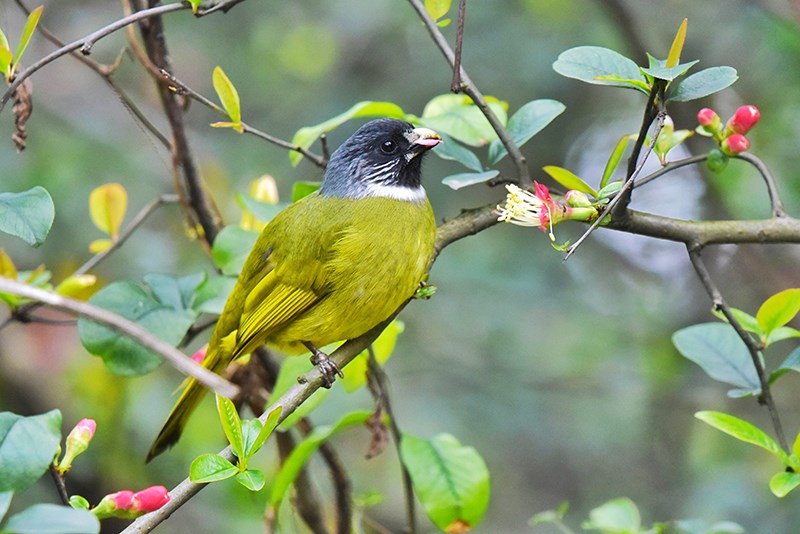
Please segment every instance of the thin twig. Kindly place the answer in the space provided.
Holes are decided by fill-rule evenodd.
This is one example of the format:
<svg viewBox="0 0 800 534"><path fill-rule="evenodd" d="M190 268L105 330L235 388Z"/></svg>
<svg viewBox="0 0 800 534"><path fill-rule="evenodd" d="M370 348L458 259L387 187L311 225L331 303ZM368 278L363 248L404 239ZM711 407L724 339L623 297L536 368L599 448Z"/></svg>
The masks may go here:
<svg viewBox="0 0 800 534"><path fill-rule="evenodd" d="M39 301L53 308L84 317L100 323L134 340L144 347L155 352L184 374L193 377L208 388L228 398L236 395L238 389L220 376L197 364L184 354L137 324L109 311L87 303L73 299L14 280L0 276L0 291Z"/></svg>
<svg viewBox="0 0 800 534"><path fill-rule="evenodd" d="M689 157L669 163L658 170L648 175L637 180L633 187L637 189L658 178L676 169L702 162L708 160L708 154L702 154Z"/></svg>
<svg viewBox="0 0 800 534"><path fill-rule="evenodd" d="M321 502L317 493L309 478L307 466L303 466L299 471L293 483L295 490L295 507L300 516L312 532L316 534L328 534L323 515ZM279 431L275 434L281 463L284 463L296 446L295 440L290 432ZM276 509L273 516L278 517Z"/></svg>
<svg viewBox="0 0 800 534"><path fill-rule="evenodd" d="M451 92L456 93L460 92L462 83L461 80L461 63L463 44L463 39L465 16L466 0L459 0L459 4L457 20L456 39L456 45L454 55L453 75L451 85Z"/></svg>
<svg viewBox="0 0 800 534"><path fill-rule="evenodd" d="M108 25L101 28L87 36L65 45L42 58L23 71L16 74L14 79L0 99L0 112L19 86L33 74L45 66L59 58L75 50L81 49L82 53L86 54L90 53L91 48L94 43L126 26L151 17L157 17L170 12L188 9L190 5L182 3L174 3L158 6L135 13L117 20Z"/></svg>
<svg viewBox="0 0 800 534"><path fill-rule="evenodd" d="M416 525L415 499L411 477L406 465L402 462L400 448L402 434L391 406L388 384L388 378L384 370L377 361L373 351L370 346L367 373L368 382L370 391L379 407L388 415L390 429L402 471L402 479L405 507L408 534L416 534L417 530Z"/></svg>
<svg viewBox="0 0 800 534"><path fill-rule="evenodd" d="M526 160L516 143L511 139L506 129L488 105L484 97L462 66L460 70L460 74L462 85L461 90L470 97L486 118L504 146L515 165L520 183L528 186L531 182ZM428 14L420 0L408 0L422 20L434 42L446 58L452 69L455 65L455 55L438 27Z"/></svg>
<svg viewBox="0 0 800 534"><path fill-rule="evenodd" d="M751 335L745 330L729 308L712 278L701 256L702 247L687 244L687 250L692 264L701 282L712 301L713 306L723 314L745 344L749 352L759 380L761 391L759 395L759 401L767 406L778 440L782 448L786 451L790 451L782 426L776 405L771 393L769 378L764 367L761 350Z"/></svg>
<svg viewBox="0 0 800 534"><path fill-rule="evenodd" d="M324 169L327 164L327 157L322 157L315 154L304 148L261 131L245 123L240 121L242 127L244 132L256 136L280 147L300 153L310 161L319 167ZM172 74L162 69L161 74L173 88L174 87L178 94L185 95L200 103L226 118L228 118L227 112L223 108L179 80Z"/></svg>
<svg viewBox="0 0 800 534"><path fill-rule="evenodd" d="M51 463L49 467L49 472L53 480L56 487L57 492L61 501L65 506L69 506L69 495L66 487L64 478L57 468L54 463Z"/></svg>
<svg viewBox="0 0 800 534"><path fill-rule="evenodd" d="M164 146L169 148L169 141L144 114L122 88L113 78L113 73L121 60L121 54L113 65L104 65L74 50L68 54L96 72L108 85L119 99L125 109L149 132ZM60 48L65 44L40 23L35 28L48 40ZM20 0L15 0L19 7L29 16L31 10Z"/></svg>
<svg viewBox="0 0 800 534"><path fill-rule="evenodd" d="M198 168L193 157L184 123L184 112L176 94L165 83L159 72L155 74L148 69L157 84L157 90L172 133L172 170L178 194L185 193L187 213L192 221L198 224L202 233L203 242L208 250L222 226L221 217L212 198L207 192ZM149 60L159 69L171 71L162 17L152 17L139 24L140 30Z"/></svg>
<svg viewBox="0 0 800 534"><path fill-rule="evenodd" d="M625 182L619 191L602 210L586 231L574 243L570 245L563 261L567 261L577 249L607 218L609 214L621 219L627 216L627 206L630 201L632 188L636 179L643 168L655 144L657 138L663 126L666 112L663 108L663 84L657 79L651 91L645 110L644 116L640 130L628 163L627 177ZM655 117L659 119L652 136L652 140L645 151L644 155L640 157L641 150L644 145L647 133ZM655 102L659 102L659 112L654 114Z"/></svg>
<svg viewBox="0 0 800 534"><path fill-rule="evenodd" d="M771 173L768 168L760 158L752 154L745 152L734 157L743 160L753 165L762 176L766 185L771 205L772 217L785 217L786 213L775 181Z"/></svg>

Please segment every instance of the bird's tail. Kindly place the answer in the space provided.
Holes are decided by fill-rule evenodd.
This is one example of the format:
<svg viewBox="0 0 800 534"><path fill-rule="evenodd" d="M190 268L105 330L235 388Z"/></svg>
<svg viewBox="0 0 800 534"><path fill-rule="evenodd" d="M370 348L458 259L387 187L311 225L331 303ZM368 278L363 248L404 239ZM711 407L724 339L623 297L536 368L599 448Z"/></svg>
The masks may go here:
<svg viewBox="0 0 800 534"><path fill-rule="evenodd" d="M169 448L177 442L190 416L207 392L206 388L193 378L190 378L186 387L170 413L165 423L157 437L154 441L148 453L146 460L148 462Z"/></svg>

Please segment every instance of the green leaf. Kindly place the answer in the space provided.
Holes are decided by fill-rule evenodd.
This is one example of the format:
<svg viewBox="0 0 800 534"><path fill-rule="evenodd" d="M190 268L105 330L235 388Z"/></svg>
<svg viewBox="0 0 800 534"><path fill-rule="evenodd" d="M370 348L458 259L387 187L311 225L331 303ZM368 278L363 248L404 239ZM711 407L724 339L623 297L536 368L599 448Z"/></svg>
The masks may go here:
<svg viewBox="0 0 800 534"><path fill-rule="evenodd" d="M18 193L0 193L0 231L16 236L32 246L37 247L42 244L49 232L55 216L55 208L51 197L47 190L40 186L36 186L29 190Z"/></svg>
<svg viewBox="0 0 800 534"><path fill-rule="evenodd" d="M0 492L24 490L35 482L46 472L58 449L61 436L60 430L62 419L60 411L54 410L37 416L24 417L8 412L0 412L0 474Z"/></svg>
<svg viewBox="0 0 800 534"><path fill-rule="evenodd" d="M769 485L770 489L774 495L780 498L785 496L800 485L800 474L793 472L779 472L771 478Z"/></svg>
<svg viewBox="0 0 800 534"><path fill-rule="evenodd" d="M688 19L684 18L677 32L669 51L666 62L666 67L674 67L679 63L681 54L685 41L687 31Z"/></svg>
<svg viewBox="0 0 800 534"><path fill-rule="evenodd" d="M36 504L15 515L11 516L3 530L3 534L96 534L100 532L100 523L96 516L87 510L78 510L64 505L46 504Z"/></svg>
<svg viewBox="0 0 800 534"><path fill-rule="evenodd" d="M446 94L434 97L427 103L419 120L426 126L435 130L440 134L445 134L469 146L483 146L497 139L496 133L482 112L467 95ZM503 125L507 123L506 103L491 97L486 97L487 104ZM408 117L413 121L414 117Z"/></svg>
<svg viewBox="0 0 800 534"><path fill-rule="evenodd" d="M477 156L470 150L466 148L451 137L445 134L439 133L444 141L432 152L443 159L456 161L462 164L472 170L479 172L483 171L483 166Z"/></svg>
<svg viewBox="0 0 800 534"><path fill-rule="evenodd" d="M482 520L489 502L490 492L490 479L488 470L483 460L474 448L462 445L450 434L440 434L428 441L408 434L403 434L400 445L401 460L410 473L415 492L433 523L441 530L454 531L457 527L473 528Z"/></svg>
<svg viewBox="0 0 800 534"><path fill-rule="evenodd" d="M276 508L283 499L287 491L299 473L310 457L319 447L323 443L334 435L354 426L363 425L372 414L367 411L347 413L334 426L318 426L302 441L295 447L284 463L273 482L269 502Z"/></svg>
<svg viewBox="0 0 800 534"><path fill-rule="evenodd" d="M13 498L14 492L9 490L0 492L0 521L1 523L6 514L10 506L11 502Z"/></svg>
<svg viewBox="0 0 800 534"><path fill-rule="evenodd" d="M323 134L333 130L348 120L360 117L384 117L402 119L406 116L401 108L395 104L390 102L361 101L343 113L314 126L303 127L296 132L292 140L292 144L307 149ZM302 160L302 154L292 150L289 154L291 165L295 166Z"/></svg>
<svg viewBox="0 0 800 534"><path fill-rule="evenodd" d="M798 347L791 352L775 371L770 374L769 379L770 384L786 373L790 371L800 372L800 347Z"/></svg>
<svg viewBox="0 0 800 534"><path fill-rule="evenodd" d="M443 179L442 183L454 190L481 183L484 183L496 177L500 173L496 169L484 172L476 173L461 173L448 176Z"/></svg>
<svg viewBox="0 0 800 534"><path fill-rule="evenodd" d="M244 439L244 453L246 458L251 458L262 446L276 428L282 412L282 407L278 406L270 412L267 418L266 424L262 424L259 419L254 419L247 421L243 421L242 428Z"/></svg>
<svg viewBox="0 0 800 534"><path fill-rule="evenodd" d="M219 481L235 476L240 470L228 460L216 454L209 454L200 455L192 461L190 468L190 480L195 483L207 483Z"/></svg>
<svg viewBox="0 0 800 534"><path fill-rule="evenodd" d="M613 85L621 87L631 88L650 94L651 86L648 82L638 79L629 79L614 75L607 75L603 76L598 76L594 79L597 81L618 82Z"/></svg>
<svg viewBox="0 0 800 534"><path fill-rule="evenodd" d="M591 46L581 46L562 52L552 66L556 72L564 76L593 84L614 86L637 89L647 94L650 90L645 90L626 81L620 80L638 80L645 81L641 75L639 66L627 57L607 48ZM620 79L601 79L606 76L620 77Z"/></svg>
<svg viewBox="0 0 800 534"><path fill-rule="evenodd" d="M570 171L566 169L556 166L546 166L542 169L561 185L568 190L576 190L593 196L597 198L599 194L592 187L587 184L579 177Z"/></svg>
<svg viewBox="0 0 800 534"><path fill-rule="evenodd" d="M565 501L561 503L557 509L553 510L547 510L536 514L529 519L528 524L532 526L551 523L560 523L565 516L569 508L569 503Z"/></svg>
<svg viewBox="0 0 800 534"><path fill-rule="evenodd" d="M782 461L784 465L790 465L790 460L787 454L778 444L778 443L759 428L748 422L731 415L719 412L711 411L696 412L695 417L715 428L732 436L742 441L761 447L776 456Z"/></svg>
<svg viewBox="0 0 800 534"><path fill-rule="evenodd" d="M672 81L684 74L699 61L695 60L690 62L677 65L673 67L660 66L658 67L642 68L641 71L655 78L667 81Z"/></svg>
<svg viewBox="0 0 800 534"><path fill-rule="evenodd" d="M261 221L268 222L289 205L288 203L272 203L257 200L250 196L239 193L236 196L236 200L240 207L254 216Z"/></svg>
<svg viewBox="0 0 800 534"><path fill-rule="evenodd" d="M764 346L768 346L780 341L787 339L796 338L800 337L800 331L796 329L791 327L784 326L775 329L768 335Z"/></svg>
<svg viewBox="0 0 800 534"><path fill-rule="evenodd" d="M292 201L295 202L319 190L321 186L321 182L299 181L294 183L292 190Z"/></svg>
<svg viewBox="0 0 800 534"><path fill-rule="evenodd" d="M213 86L223 107L231 121L236 124L241 123L241 116L240 101L238 93L235 87L219 65L218 66L213 69L212 78Z"/></svg>
<svg viewBox="0 0 800 534"><path fill-rule="evenodd" d="M240 461L240 465L245 460L244 449L244 441L241 420L235 406L231 400L220 395L216 395L216 406L223 429L227 439L231 446L234 453Z"/></svg>
<svg viewBox="0 0 800 534"><path fill-rule="evenodd" d="M404 331L405 327L403 322L395 319L387 326L377 339L373 342L372 346L376 361L379 365L383 365L393 353L399 335ZM367 382L367 375L369 356L368 351L365 350L349 363L344 377L341 381L345 390L350 393L364 386Z"/></svg>
<svg viewBox="0 0 800 534"><path fill-rule="evenodd" d="M69 504L72 508L88 510L91 506L89 502L85 497L78 495L71 495L69 498Z"/></svg>
<svg viewBox="0 0 800 534"><path fill-rule="evenodd" d="M624 497L611 500L596 508L590 511L589 516L589 520L582 524L582 529L592 529L601 531L607 534L639 534L641 527L641 518L639 510L633 501Z"/></svg>
<svg viewBox="0 0 800 534"><path fill-rule="evenodd" d="M212 258L224 275L231 276L237 276L241 270L250 252L254 246L260 233L249 230L245 230L236 225L228 225L221 230L214 241L211 252Z"/></svg>
<svg viewBox="0 0 800 534"><path fill-rule="evenodd" d="M607 184L598 191L596 198L601 199L606 199L612 197L622 189L623 183L621 180L619 180Z"/></svg>
<svg viewBox="0 0 800 534"><path fill-rule="evenodd" d="M203 283L199 285L192 301L192 307L195 312L217 315L221 314L228 297L236 283L236 278L231 276L210 275Z"/></svg>
<svg viewBox="0 0 800 534"><path fill-rule="evenodd" d="M737 308L728 308L733 316L746 331L755 333L762 337L763 333L757 322L755 317ZM724 321L728 322L727 318L721 310L715 307L712 312L715 316Z"/></svg>
<svg viewBox="0 0 800 534"><path fill-rule="evenodd" d="M7 78L10 72L10 67L13 57L11 50L7 46L3 46L0 43L0 72Z"/></svg>
<svg viewBox="0 0 800 534"><path fill-rule="evenodd" d="M39 6L31 11L27 19L22 32L19 45L12 66L12 72L19 63L23 54L27 47L39 21L43 10L43 6Z"/></svg>
<svg viewBox="0 0 800 534"><path fill-rule="evenodd" d="M733 84L739 78L735 68L724 66L705 69L689 76L682 80L671 92L667 98L667 102L684 102L699 99L722 90Z"/></svg>
<svg viewBox="0 0 800 534"><path fill-rule="evenodd" d="M240 484L249 490L255 492L259 491L264 487L266 480L262 471L252 469L248 469L235 475L235 480Z"/></svg>
<svg viewBox="0 0 800 534"><path fill-rule="evenodd" d="M599 187L602 190L606 185L616 169L630 141L634 139L635 135L624 135L618 142L612 152L607 162L603 172Z"/></svg>
<svg viewBox="0 0 800 534"><path fill-rule="evenodd" d="M180 342L194 321L195 313L190 310L178 310L157 300L141 286L128 281L120 281L110 284L93 295L88 302L117 314L139 325L155 336L174 346ZM78 333L84 346L91 354L101 357L108 369L117 374L128 376L145 374L156 368L162 361L161 357L133 340L106 326L85 318L80 318L78 322Z"/></svg>
<svg viewBox="0 0 800 534"><path fill-rule="evenodd" d="M275 400L279 398L292 387L297 384L297 377L302 375L309 371L313 366L310 362L308 357L303 356L301 357L289 357L285 358L281 366L271 397ZM284 431L289 429L319 406L331 390L324 388L319 388L304 402L297 407L294 412L287 416L285 420L281 422L280 429Z"/></svg>
<svg viewBox="0 0 800 534"><path fill-rule="evenodd" d="M782 291L772 296L765 301L759 309L756 316L758 324L762 331L768 335L773 331L778 328L785 325L795 317L800 311L800 288L795 288Z"/></svg>
<svg viewBox="0 0 800 534"><path fill-rule="evenodd" d="M530 101L524 105L508 120L507 129L509 136L517 146L522 146L531 138L543 129L566 109L565 105L555 100L545 99ZM488 155L490 164L495 164L508 154L507 150L499 139L495 139L490 145Z"/></svg>
<svg viewBox="0 0 800 534"><path fill-rule="evenodd" d="M715 323L705 323L687 327L676 332L672 337L673 344L684 357L696 363L713 379L735 385L742 390L729 392L730 396L754 395L760 393L760 383L749 352L744 343L730 325Z"/></svg>
<svg viewBox="0 0 800 534"><path fill-rule="evenodd" d="M156 273L149 273L144 275L143 279L145 283L151 290L156 300L163 304L171 307L177 311L182 312L188 312L194 315L194 310L192 305L197 288L206 281L206 273L199 272L194 274L181 277L176 277L171 275Z"/></svg>
<svg viewBox="0 0 800 534"><path fill-rule="evenodd" d="M451 0L424 0L424 8L433 21L437 21L449 12L451 4Z"/></svg>

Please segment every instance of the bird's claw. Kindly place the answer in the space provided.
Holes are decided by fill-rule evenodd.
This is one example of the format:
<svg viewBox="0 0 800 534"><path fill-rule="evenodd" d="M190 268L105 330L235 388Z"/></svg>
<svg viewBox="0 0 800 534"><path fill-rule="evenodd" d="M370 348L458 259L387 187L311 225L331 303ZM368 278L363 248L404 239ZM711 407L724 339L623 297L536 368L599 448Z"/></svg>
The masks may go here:
<svg viewBox="0 0 800 534"><path fill-rule="evenodd" d="M311 363L318 367L321 372L323 380L323 387L330 389L334 382L337 375L341 378L345 377L342 372L335 362L325 353L317 349L313 351L310 359Z"/></svg>

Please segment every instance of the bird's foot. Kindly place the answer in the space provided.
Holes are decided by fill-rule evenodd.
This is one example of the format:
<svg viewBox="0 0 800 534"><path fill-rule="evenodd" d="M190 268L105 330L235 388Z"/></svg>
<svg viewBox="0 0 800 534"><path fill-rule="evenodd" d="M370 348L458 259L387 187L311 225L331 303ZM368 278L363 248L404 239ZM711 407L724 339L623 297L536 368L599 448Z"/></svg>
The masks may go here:
<svg viewBox="0 0 800 534"><path fill-rule="evenodd" d="M342 372L333 360L325 353L316 348L315 346L308 342L303 342L304 345L311 351L312 355L310 359L311 363L318 367L322 373L323 381L323 387L330 389L334 382L337 375L341 378L345 377Z"/></svg>

